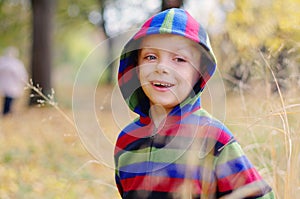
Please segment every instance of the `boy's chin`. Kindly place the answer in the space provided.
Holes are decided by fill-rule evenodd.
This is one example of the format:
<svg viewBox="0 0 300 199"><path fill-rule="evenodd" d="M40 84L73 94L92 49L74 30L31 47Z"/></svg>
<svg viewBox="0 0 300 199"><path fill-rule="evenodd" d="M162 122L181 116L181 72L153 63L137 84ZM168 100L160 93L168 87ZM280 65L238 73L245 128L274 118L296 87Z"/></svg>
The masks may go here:
<svg viewBox="0 0 300 199"><path fill-rule="evenodd" d="M162 102L156 101L154 104L153 102L149 104L151 104L151 107L160 108L158 109L163 109L168 112L169 111L173 109L173 108L179 104L178 102L168 103L170 102Z"/></svg>

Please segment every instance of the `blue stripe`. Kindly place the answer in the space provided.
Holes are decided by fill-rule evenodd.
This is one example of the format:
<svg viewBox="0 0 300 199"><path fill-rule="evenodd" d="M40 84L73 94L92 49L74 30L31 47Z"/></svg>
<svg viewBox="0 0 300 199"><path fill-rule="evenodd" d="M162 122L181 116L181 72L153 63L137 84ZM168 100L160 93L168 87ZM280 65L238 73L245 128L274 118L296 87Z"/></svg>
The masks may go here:
<svg viewBox="0 0 300 199"><path fill-rule="evenodd" d="M216 69L216 64L214 63L211 67L207 67L207 70L210 76L212 76L214 73ZM213 66L213 67L212 68L212 66Z"/></svg>
<svg viewBox="0 0 300 199"><path fill-rule="evenodd" d="M125 135L126 134L127 134L136 130L146 125L141 124L139 121L134 121L136 122L131 123L122 130L119 135L119 138Z"/></svg>
<svg viewBox="0 0 300 199"><path fill-rule="evenodd" d="M122 167L119 169L120 179L135 178L133 177L140 176L155 176L173 178L179 178L184 179L186 178L200 181L204 180L207 182L211 182L215 181L215 177L213 172L206 168L204 171L203 167L197 166L191 167L191 165L187 165L171 163L167 163L145 162L140 162L142 163L138 163L129 165ZM144 172L148 169L146 168L152 168L152 170L148 170L148 172ZM205 177L205 179L202 178Z"/></svg>
<svg viewBox="0 0 300 199"><path fill-rule="evenodd" d="M207 117L203 116L200 116L200 117L196 115L189 115L188 117L184 118L179 122L182 124L189 125L191 124L204 126L208 126L210 121L211 121L211 119Z"/></svg>
<svg viewBox="0 0 300 199"><path fill-rule="evenodd" d="M224 164L218 166L217 169L216 168L218 178L224 178L230 175L238 173L249 169L253 167L251 163L249 161L245 156L242 156L238 158L227 162Z"/></svg>
<svg viewBox="0 0 300 199"><path fill-rule="evenodd" d="M205 49L208 51L211 49L208 49L207 44L208 43L207 38L207 34L205 30L204 29L200 23L199 25L198 36L200 40L200 43L204 44Z"/></svg>
<svg viewBox="0 0 300 199"><path fill-rule="evenodd" d="M176 27L176 29L172 28L173 29L172 32L173 34L177 33L178 34L180 32L185 33L181 36L185 36L186 27L187 21L187 17L186 13L182 10L175 9L175 11L172 27Z"/></svg>
<svg viewBox="0 0 300 199"><path fill-rule="evenodd" d="M197 180L202 180L202 178L203 168L199 166L195 166L191 169L190 165L177 164L173 163L167 163L145 162L140 162L142 163L137 163L129 165L119 168L119 172L121 180L122 179L133 178L137 176L145 176L149 175L153 176L157 176L173 178L180 178L182 179L187 178ZM212 173L206 170L205 176L206 180L212 181L214 178ZM187 175L187 167L189 167L189 172L191 171L192 172ZM148 172L144 172L148 169L146 168L153 168Z"/></svg>
<svg viewBox="0 0 300 199"><path fill-rule="evenodd" d="M153 34L159 34L159 29L161 26L168 12L164 12L160 14L155 16L154 17L152 20L150 25L148 29L146 34L148 35Z"/></svg>
<svg viewBox="0 0 300 199"><path fill-rule="evenodd" d="M189 103L185 105L182 107L179 106L181 105L178 105L172 109L172 112L171 110L170 115L182 116L184 112L185 113L191 113L196 107L200 107L201 103L201 99L202 98L198 97L194 100L195 99L189 100L193 102L194 103Z"/></svg>
<svg viewBox="0 0 300 199"><path fill-rule="evenodd" d="M126 57L120 60L120 62L119 73L123 73L126 68L128 67L127 63L129 62L130 58Z"/></svg>
<svg viewBox="0 0 300 199"><path fill-rule="evenodd" d="M137 163L124 166L119 168L119 174L121 179L131 178L136 176L140 176L147 175L147 169L146 169L148 166L148 162L140 162L142 163Z"/></svg>

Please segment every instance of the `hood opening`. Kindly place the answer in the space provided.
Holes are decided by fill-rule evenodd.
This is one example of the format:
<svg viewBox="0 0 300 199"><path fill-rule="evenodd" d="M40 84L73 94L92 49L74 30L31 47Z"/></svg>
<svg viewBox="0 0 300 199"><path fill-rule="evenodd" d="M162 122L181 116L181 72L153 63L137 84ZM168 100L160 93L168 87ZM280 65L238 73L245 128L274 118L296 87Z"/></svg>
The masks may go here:
<svg viewBox="0 0 300 199"><path fill-rule="evenodd" d="M148 111L149 113L150 104L149 100L144 93L139 82L138 75L136 68L137 64L138 52L141 40L146 36L154 34L174 34L188 38L197 43L201 46L201 57L200 72L201 76L193 88L188 97L189 99L200 95L204 88L207 82L213 74L216 68L216 60L210 45L209 39L206 32L200 24L188 14L185 10L173 8L155 15L145 22L141 28L124 47L121 55L119 68L118 81L121 92L130 109L141 116L149 116Z"/></svg>

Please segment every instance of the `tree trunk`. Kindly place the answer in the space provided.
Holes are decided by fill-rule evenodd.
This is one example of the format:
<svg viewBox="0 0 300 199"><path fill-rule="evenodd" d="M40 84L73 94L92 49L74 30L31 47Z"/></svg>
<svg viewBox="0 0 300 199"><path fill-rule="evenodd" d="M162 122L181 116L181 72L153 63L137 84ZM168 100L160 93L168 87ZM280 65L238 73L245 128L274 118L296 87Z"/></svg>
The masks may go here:
<svg viewBox="0 0 300 199"><path fill-rule="evenodd" d="M38 87L42 89L43 94L47 95L51 94L51 79L52 57L52 26L54 10L54 0L31 0L32 10L32 24L33 28L32 37L32 48L31 67L31 71L32 79L34 86ZM33 91L34 96L30 98L29 105L33 105L38 103L37 100L42 98Z"/></svg>
<svg viewBox="0 0 300 199"><path fill-rule="evenodd" d="M184 0L162 0L162 6L161 4L162 11L166 10L167 9L174 8L178 8L182 7L183 3Z"/></svg>
<svg viewBox="0 0 300 199"><path fill-rule="evenodd" d="M104 35L105 35L106 39L108 39L107 53L106 58L107 72L108 77L107 79L107 83L109 84L113 83L114 79L114 73L113 73L116 62L112 60L114 52L113 51L113 38L110 38L110 37L107 32L106 26L106 22L104 16L105 6L106 0L98 0L99 2L100 7L100 11L102 18L102 20L99 26L103 31Z"/></svg>

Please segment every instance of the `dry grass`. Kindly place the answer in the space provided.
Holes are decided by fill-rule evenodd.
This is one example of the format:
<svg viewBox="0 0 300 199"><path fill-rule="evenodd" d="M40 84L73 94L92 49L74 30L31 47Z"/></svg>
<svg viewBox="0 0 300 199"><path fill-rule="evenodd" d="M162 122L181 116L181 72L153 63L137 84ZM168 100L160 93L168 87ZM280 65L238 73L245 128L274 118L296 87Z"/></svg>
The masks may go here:
<svg viewBox="0 0 300 199"><path fill-rule="evenodd" d="M0 198L113 198L119 198L118 194L114 184L114 170L98 163L88 153L83 146L73 125L65 119L73 117L71 108L60 109L65 115L51 107L35 108L24 108L25 101L18 101L14 115L0 119ZM288 199L297 198L300 193L300 174L299 170L300 156L299 136L300 122L300 97L297 89L278 95L270 95L262 84L255 84L252 91L227 94L227 114L225 122L239 140L246 153L264 178L268 181L273 188L278 198ZM110 87L102 87L97 91L97 103L99 120L107 135L113 143L119 130L110 111ZM64 96L66 102L68 96Z"/></svg>
<svg viewBox="0 0 300 199"><path fill-rule="evenodd" d="M58 111L51 107L35 108L21 108L24 103L18 102L15 112L13 115L0 119L0 198L73 198L110 198L118 198L117 191L114 185L114 170L97 163L87 152L80 141L75 129ZM66 109L62 110L70 119L72 115L71 110Z"/></svg>
<svg viewBox="0 0 300 199"><path fill-rule="evenodd" d="M300 115L300 96L297 89L290 88L288 92L277 94L269 94L266 90L264 85L257 85L253 86L254 90L245 93L241 92L238 96L229 96L227 111L227 124L234 133L242 145L247 154L261 174L269 183L273 188L277 198L284 199L297 198L300 193L300 172L299 168L300 158L299 135L300 123L299 119Z"/></svg>

